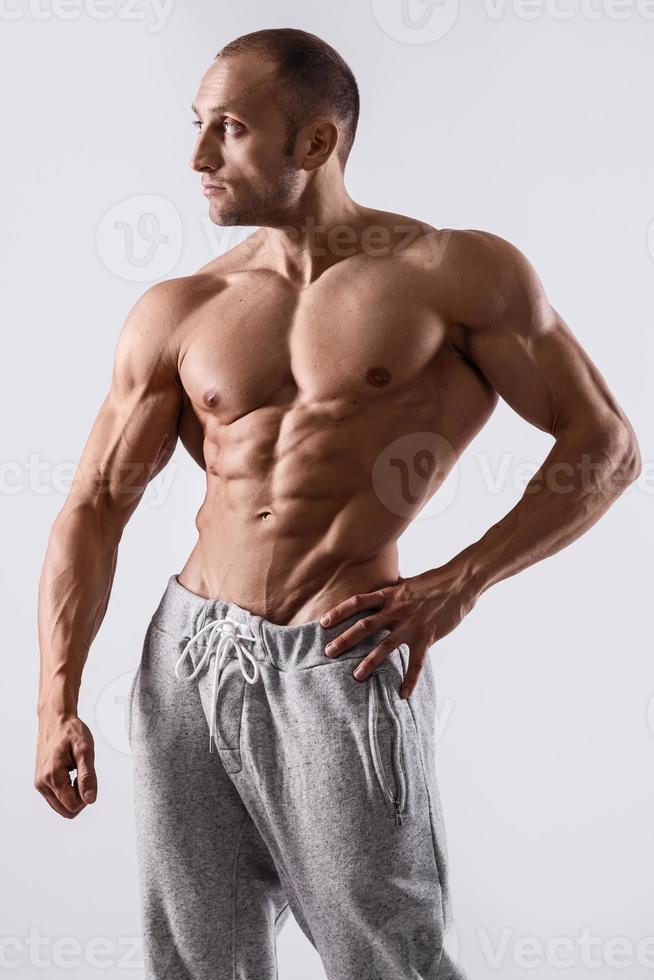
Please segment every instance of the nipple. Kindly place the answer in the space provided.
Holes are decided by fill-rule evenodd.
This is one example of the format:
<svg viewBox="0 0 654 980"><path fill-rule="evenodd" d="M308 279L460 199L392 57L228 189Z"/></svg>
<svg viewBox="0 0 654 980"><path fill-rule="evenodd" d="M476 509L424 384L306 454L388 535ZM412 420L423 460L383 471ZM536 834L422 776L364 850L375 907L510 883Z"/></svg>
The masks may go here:
<svg viewBox="0 0 654 980"><path fill-rule="evenodd" d="M366 379L369 384L376 386L383 386L389 383L391 376L389 371L384 366L376 366L368 370L366 374Z"/></svg>

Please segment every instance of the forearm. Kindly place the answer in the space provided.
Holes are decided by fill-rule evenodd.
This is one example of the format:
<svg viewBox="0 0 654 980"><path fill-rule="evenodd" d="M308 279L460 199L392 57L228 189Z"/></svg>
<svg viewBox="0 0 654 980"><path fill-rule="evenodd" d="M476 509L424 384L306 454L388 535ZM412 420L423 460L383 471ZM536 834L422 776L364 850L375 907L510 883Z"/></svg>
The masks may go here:
<svg viewBox="0 0 654 980"><path fill-rule="evenodd" d="M82 674L91 644L97 633L106 612L115 570L120 533L107 514L96 506L82 503L68 505L59 514L52 528L40 579L38 601L38 627L40 654L40 674L37 712L76 713Z"/></svg>
<svg viewBox="0 0 654 980"><path fill-rule="evenodd" d="M469 593L472 603L490 586L559 551L592 527L640 472L640 454L632 430L617 426L590 438L587 432L570 430L560 434L544 462L526 486L523 496L513 509L478 540L452 559L450 563L462 590Z"/></svg>

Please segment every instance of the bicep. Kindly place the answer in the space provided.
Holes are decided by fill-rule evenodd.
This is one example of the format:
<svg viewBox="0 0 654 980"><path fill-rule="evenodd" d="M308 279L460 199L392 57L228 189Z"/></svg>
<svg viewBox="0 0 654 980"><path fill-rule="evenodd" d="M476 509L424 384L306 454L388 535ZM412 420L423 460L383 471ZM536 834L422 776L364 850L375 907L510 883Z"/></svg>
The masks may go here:
<svg viewBox="0 0 654 980"><path fill-rule="evenodd" d="M148 484L170 459L178 439L178 422L182 404L182 396L171 339L170 310L166 307L165 298L153 287L136 304L122 327L117 341L110 386L93 425L81 456L75 479L74 495L110 514L121 524L125 523L137 505Z"/></svg>
<svg viewBox="0 0 654 980"><path fill-rule="evenodd" d="M576 420L609 418L612 413L612 399L603 377L560 316L554 311L523 329L496 323L484 330L467 330L466 354L508 404L525 419L542 430L554 435L564 426Z"/></svg>

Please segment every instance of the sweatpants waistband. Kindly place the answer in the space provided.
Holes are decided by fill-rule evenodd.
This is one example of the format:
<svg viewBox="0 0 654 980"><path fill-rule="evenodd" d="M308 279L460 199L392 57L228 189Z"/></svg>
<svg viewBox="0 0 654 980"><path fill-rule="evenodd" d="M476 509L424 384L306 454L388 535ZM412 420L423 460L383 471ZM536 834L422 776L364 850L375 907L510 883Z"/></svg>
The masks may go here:
<svg viewBox="0 0 654 980"><path fill-rule="evenodd" d="M321 664L362 658L390 633L389 629L383 628L359 641L356 646L345 651L333 661L323 652L326 644L364 616L377 611L373 609L361 609L334 626L324 627L316 620L301 624L285 625L274 623L230 600L219 598L209 599L192 592L179 582L176 573L169 577L165 590L152 617L152 622L162 631L178 638L180 642L196 636L198 648L203 649L211 635L210 623L225 620L235 624L235 629L251 634L256 641L247 648L254 659L263 662L267 661L280 670L303 669Z"/></svg>

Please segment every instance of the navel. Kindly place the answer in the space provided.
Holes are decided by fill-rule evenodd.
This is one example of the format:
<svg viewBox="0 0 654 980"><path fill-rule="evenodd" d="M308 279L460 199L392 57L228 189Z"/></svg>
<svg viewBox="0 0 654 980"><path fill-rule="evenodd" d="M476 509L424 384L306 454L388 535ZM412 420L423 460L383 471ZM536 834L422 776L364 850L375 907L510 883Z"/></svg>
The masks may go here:
<svg viewBox="0 0 654 980"><path fill-rule="evenodd" d="M369 384L376 386L383 386L389 383L391 376L390 372L383 366L376 366L368 370L366 374L366 379Z"/></svg>

